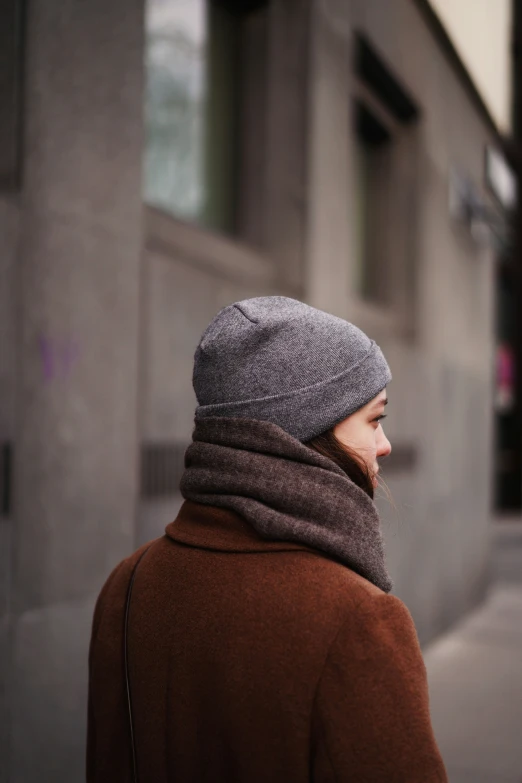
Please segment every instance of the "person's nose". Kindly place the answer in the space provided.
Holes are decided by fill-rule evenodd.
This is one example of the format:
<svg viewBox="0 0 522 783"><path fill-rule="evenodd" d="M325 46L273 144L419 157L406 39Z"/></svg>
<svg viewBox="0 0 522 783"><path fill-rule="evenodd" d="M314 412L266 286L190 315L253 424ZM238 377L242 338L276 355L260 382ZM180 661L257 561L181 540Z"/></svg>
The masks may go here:
<svg viewBox="0 0 522 783"><path fill-rule="evenodd" d="M378 430L377 451L377 457L387 457L391 453L392 449L391 443L386 436L381 425Z"/></svg>

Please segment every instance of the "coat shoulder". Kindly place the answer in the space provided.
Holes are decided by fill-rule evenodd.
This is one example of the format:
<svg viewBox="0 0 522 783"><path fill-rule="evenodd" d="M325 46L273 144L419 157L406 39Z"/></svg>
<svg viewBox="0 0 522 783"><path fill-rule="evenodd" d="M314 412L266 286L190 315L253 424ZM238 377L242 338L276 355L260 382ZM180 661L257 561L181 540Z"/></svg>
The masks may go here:
<svg viewBox="0 0 522 783"><path fill-rule="evenodd" d="M335 563L329 563L325 570L329 578L324 581L339 599L343 609L339 621L338 631L341 637L349 628L357 628L359 637L368 641L383 642L392 646L401 638L407 640L407 645L417 653L419 646L416 628L410 611L401 599L384 591L354 571Z"/></svg>
<svg viewBox="0 0 522 783"><path fill-rule="evenodd" d="M357 629L357 634L364 633L363 626L367 625L371 629L374 616L387 613L390 600L392 606L400 605L399 613L406 611L406 622L409 622L409 613L399 599L391 597L378 587L345 565L317 553L302 551L293 551L258 562L254 570L256 602L259 612L267 617L272 624L278 616L292 619L295 627L308 628L313 617L315 645L323 645L324 655L344 624Z"/></svg>
<svg viewBox="0 0 522 783"><path fill-rule="evenodd" d="M299 565L299 582L303 583L307 592L319 593L325 598L330 597L347 606L352 610L355 606L362 605L387 597L386 593L380 588L358 573L345 565L321 555L304 552L295 552L294 556Z"/></svg>

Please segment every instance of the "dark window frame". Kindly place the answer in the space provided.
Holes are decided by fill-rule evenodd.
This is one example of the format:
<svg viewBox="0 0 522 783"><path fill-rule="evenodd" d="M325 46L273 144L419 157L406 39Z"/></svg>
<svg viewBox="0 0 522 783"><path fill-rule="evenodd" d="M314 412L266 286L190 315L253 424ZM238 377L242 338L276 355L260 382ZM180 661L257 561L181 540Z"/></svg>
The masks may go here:
<svg viewBox="0 0 522 783"><path fill-rule="evenodd" d="M22 188L23 109L25 28L26 0L3 0L0 18L0 104L2 108L0 112L0 191L15 192Z"/></svg>

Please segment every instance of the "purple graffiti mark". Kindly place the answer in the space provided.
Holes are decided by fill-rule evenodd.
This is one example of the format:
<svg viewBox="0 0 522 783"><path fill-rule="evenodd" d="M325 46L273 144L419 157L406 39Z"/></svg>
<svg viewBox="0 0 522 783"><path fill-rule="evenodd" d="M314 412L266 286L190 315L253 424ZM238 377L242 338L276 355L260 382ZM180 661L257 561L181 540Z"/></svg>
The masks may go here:
<svg viewBox="0 0 522 783"><path fill-rule="evenodd" d="M68 379L74 365L78 361L80 354L80 348L77 340L69 338L65 338L53 339L43 335L39 339L39 343L41 356L44 381L48 383L58 379Z"/></svg>
<svg viewBox="0 0 522 783"><path fill-rule="evenodd" d="M44 336L40 336L39 340L41 356L42 356L43 370L43 374L45 382L49 382L53 380L55 373L54 351L51 340Z"/></svg>

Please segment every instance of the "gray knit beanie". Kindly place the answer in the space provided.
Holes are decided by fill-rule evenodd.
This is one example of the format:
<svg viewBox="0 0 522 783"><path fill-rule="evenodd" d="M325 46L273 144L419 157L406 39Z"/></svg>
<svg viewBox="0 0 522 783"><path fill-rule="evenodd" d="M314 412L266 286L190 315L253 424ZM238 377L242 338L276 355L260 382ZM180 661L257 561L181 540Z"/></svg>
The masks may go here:
<svg viewBox="0 0 522 783"><path fill-rule="evenodd" d="M299 440L304 442L329 429L373 399L391 380L390 370L380 348L360 330L349 322L292 299L280 296L269 296L245 300L228 306L218 313L204 332L195 355L193 383L198 403L196 419L211 417L234 417L258 419L272 422Z"/></svg>

